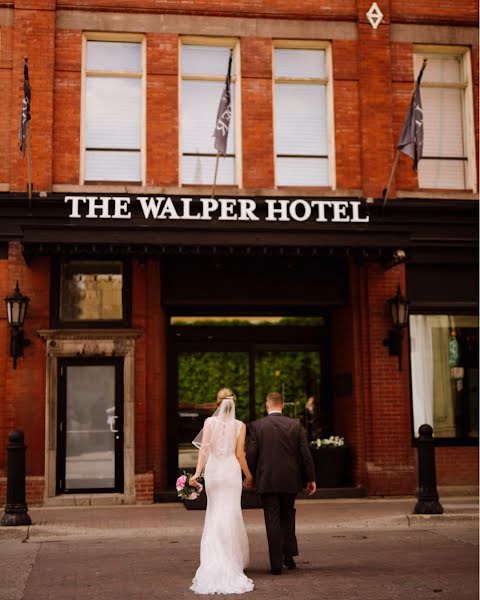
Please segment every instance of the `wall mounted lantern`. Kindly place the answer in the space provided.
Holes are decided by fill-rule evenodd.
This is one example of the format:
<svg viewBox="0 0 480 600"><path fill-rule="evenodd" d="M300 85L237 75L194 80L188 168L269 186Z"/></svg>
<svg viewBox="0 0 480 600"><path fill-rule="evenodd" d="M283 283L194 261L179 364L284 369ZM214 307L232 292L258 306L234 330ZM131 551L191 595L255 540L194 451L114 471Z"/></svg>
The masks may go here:
<svg viewBox="0 0 480 600"><path fill-rule="evenodd" d="M13 359L13 368L16 369L16 364L17 358L23 356L23 348L30 345L30 340L24 338L23 326L29 301L28 297L21 294L17 280L15 289L13 293L5 298L8 322L10 327L10 355Z"/></svg>
<svg viewBox="0 0 480 600"><path fill-rule="evenodd" d="M397 356L399 361L399 369L401 372L402 368L403 341L404 329L408 326L409 306L409 301L403 297L400 290L400 286L398 286L396 296L387 300L391 313L393 327L389 332L388 337L383 340L383 345L389 348L389 356Z"/></svg>

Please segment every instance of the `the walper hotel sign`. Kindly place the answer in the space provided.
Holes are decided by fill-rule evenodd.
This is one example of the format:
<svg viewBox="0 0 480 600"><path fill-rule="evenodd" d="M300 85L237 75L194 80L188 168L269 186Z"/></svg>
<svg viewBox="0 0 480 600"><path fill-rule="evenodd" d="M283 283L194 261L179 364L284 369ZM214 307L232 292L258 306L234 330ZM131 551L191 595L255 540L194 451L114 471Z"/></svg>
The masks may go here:
<svg viewBox="0 0 480 600"><path fill-rule="evenodd" d="M146 219L163 220L208 221L262 221L272 222L305 221L345 223L369 223L369 216L359 200L305 199L267 199L257 200L249 198L199 198L172 196L65 196L70 219L131 219L133 214L142 216Z"/></svg>

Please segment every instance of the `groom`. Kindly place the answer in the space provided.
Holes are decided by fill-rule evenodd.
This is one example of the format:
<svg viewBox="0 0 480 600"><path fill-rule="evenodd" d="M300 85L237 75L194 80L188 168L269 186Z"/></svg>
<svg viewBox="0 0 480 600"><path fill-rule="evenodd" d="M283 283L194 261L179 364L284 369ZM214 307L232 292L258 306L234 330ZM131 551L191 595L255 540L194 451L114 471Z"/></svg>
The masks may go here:
<svg viewBox="0 0 480 600"><path fill-rule="evenodd" d="M316 489L314 465L305 435L299 421L283 415L283 399L281 393L274 392L267 394L266 403L267 416L251 423L247 452L247 462L254 476L256 489L261 497L264 513L272 575L282 574L282 564L291 569L297 568L293 557L298 555L298 550L295 532L295 511L294 504L297 493L302 487L302 472L306 474L308 494L312 495Z"/></svg>

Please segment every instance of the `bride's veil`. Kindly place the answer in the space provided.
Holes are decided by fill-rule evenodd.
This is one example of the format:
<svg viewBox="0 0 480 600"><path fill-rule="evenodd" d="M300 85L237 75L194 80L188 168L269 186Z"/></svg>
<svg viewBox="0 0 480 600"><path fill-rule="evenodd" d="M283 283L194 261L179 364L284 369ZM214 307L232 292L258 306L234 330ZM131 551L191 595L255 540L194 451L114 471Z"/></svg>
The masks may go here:
<svg viewBox="0 0 480 600"><path fill-rule="evenodd" d="M235 422L235 404L233 396L225 397L212 416L206 420L202 429L192 442L193 445L205 453L208 453L210 446L214 444L217 448L220 442L224 444L228 444L229 440L225 432L232 428L227 428L228 425ZM234 437L236 435L232 430Z"/></svg>

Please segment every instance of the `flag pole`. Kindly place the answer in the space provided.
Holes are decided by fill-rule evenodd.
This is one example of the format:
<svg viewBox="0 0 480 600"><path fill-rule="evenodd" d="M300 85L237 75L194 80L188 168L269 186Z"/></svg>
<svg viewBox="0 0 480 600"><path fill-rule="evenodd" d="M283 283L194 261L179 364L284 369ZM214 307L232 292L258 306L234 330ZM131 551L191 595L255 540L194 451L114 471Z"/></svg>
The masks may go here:
<svg viewBox="0 0 480 600"><path fill-rule="evenodd" d="M397 148L389 179L386 187L384 191L383 204L383 209L386 204L388 199L388 195L391 187L398 163L401 150L400 143ZM411 106L414 101L415 95L417 88L419 88L422 77L428 61L428 59L424 58L423 63L416 81L412 93ZM416 164L414 161L414 168L416 171Z"/></svg>
<svg viewBox="0 0 480 600"><path fill-rule="evenodd" d="M217 151L215 166L214 177L211 195L211 197L213 200L215 196L215 192L217 177L218 169L220 153L221 152Z"/></svg>
<svg viewBox="0 0 480 600"><path fill-rule="evenodd" d="M399 159L400 154L400 150L397 149L392 167L391 169L390 176L388 181L387 186L384 192L383 205L383 207L385 207L390 189L392 184L395 173Z"/></svg>
<svg viewBox="0 0 480 600"><path fill-rule="evenodd" d="M30 211L32 207L32 190L31 167L31 158L30 125L30 121L27 121L26 126L26 139L27 161L28 185L28 205Z"/></svg>

